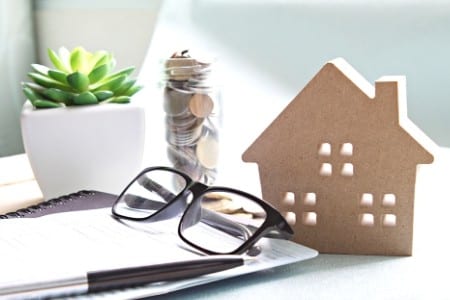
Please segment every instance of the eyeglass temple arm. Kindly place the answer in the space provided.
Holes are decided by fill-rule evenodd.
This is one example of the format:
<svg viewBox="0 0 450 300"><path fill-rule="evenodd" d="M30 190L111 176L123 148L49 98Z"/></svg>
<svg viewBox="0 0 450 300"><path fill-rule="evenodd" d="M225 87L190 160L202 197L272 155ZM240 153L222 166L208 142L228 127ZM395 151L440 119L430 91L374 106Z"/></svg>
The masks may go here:
<svg viewBox="0 0 450 300"><path fill-rule="evenodd" d="M152 210L157 212L152 217L147 220L147 222L155 222L170 219L178 215L185 210L186 205L186 201L177 201L171 205L171 209L163 209L167 203L157 201L147 198L132 194L128 194L124 196L124 200L128 207L137 209Z"/></svg>
<svg viewBox="0 0 450 300"><path fill-rule="evenodd" d="M142 176L137 179L138 183L146 189L150 191L153 191L157 193L163 198L167 201L171 200L172 199L176 196L171 192L156 182L146 177Z"/></svg>
<svg viewBox="0 0 450 300"><path fill-rule="evenodd" d="M176 216L183 211L186 207L186 197L180 197L181 201L170 201L176 198L176 195L171 192L156 182L148 178L144 177L139 177L136 181L147 190L155 192L168 202L163 202L143 197L133 194L127 194L123 196L124 200L128 207L138 209L145 209L149 210L160 211L147 221L153 222L169 219ZM169 203L172 209L161 209Z"/></svg>
<svg viewBox="0 0 450 300"><path fill-rule="evenodd" d="M165 204L165 203L153 200L146 198L133 194L127 194L125 195L124 196L124 200L127 205L131 208L141 209L158 210L162 208Z"/></svg>
<svg viewBox="0 0 450 300"><path fill-rule="evenodd" d="M228 233L232 234L237 235L241 234L246 240L259 229L252 225L248 224L244 226L240 224L227 219L212 211L208 211L207 215L205 218L206 223L212 226L214 226ZM290 229L288 230L279 226L283 224L278 224L270 228L264 233L262 235L267 238L284 239L290 239L294 233ZM207 221L213 221L210 223Z"/></svg>
<svg viewBox="0 0 450 300"><path fill-rule="evenodd" d="M200 222L200 221L213 227L235 236L241 236L246 239L253 234L245 227L238 223L232 221L211 210L201 207L201 201L194 200L191 204L191 206L188 211L183 217L182 223L182 227L186 229Z"/></svg>
<svg viewBox="0 0 450 300"><path fill-rule="evenodd" d="M223 217L217 213L208 209L201 208L201 212L204 216L204 222L207 224L224 231L235 236L241 236L245 239L247 239L254 234L249 228L238 223L232 221L227 218Z"/></svg>
<svg viewBox="0 0 450 300"><path fill-rule="evenodd" d="M249 228L238 223L232 221L224 217L213 211L205 209L202 209L202 212L207 215L204 215L203 222L211 226L219 229L227 233L236 237L242 237L242 240L248 240L254 233L257 229L256 227L252 227L253 231ZM247 246L249 247L245 250L248 256L258 256L261 252L261 248L256 246L254 244Z"/></svg>
<svg viewBox="0 0 450 300"><path fill-rule="evenodd" d="M205 216L205 220L207 224L217 227L228 233L237 235L241 234L246 240L257 231L259 227L252 226L254 225L246 224L245 226L238 223L230 220L213 211L209 210L201 209ZM264 237L280 239L290 239L294 233L291 228L283 219L273 226L269 227L263 235ZM211 223L207 222L211 220Z"/></svg>

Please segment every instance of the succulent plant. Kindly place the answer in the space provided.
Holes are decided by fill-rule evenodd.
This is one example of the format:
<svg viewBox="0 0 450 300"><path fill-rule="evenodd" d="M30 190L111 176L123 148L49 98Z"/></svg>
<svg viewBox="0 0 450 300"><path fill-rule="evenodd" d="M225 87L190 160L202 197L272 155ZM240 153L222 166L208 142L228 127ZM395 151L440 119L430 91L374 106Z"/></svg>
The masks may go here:
<svg viewBox="0 0 450 300"><path fill-rule="evenodd" d="M77 47L70 51L63 47L57 53L53 50L48 48L48 55L54 66L54 69L38 64L31 64L33 71L27 74L33 82L29 82L23 83L23 91L26 96L31 102L35 108L51 108L76 105L86 105L104 103L126 103L130 102L130 97L140 90L142 86L136 85L136 80L129 79L129 75L134 71L134 67L129 67L114 73L115 60L112 54L106 51L98 51L94 53L89 52L81 47Z"/></svg>

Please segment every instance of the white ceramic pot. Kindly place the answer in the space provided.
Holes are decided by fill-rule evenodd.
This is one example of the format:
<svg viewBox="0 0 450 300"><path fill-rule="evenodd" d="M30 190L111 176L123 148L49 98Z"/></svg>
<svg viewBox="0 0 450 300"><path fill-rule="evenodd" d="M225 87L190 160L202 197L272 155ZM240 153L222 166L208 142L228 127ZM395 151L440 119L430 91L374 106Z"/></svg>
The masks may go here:
<svg viewBox="0 0 450 300"><path fill-rule="evenodd" d="M135 175L140 171L144 149L145 127L145 116L144 107L132 102L128 104L111 104L35 110L30 102L26 100L21 115L21 126L24 146L37 181L46 200L52 198L85 189L89 189L118 194Z"/></svg>

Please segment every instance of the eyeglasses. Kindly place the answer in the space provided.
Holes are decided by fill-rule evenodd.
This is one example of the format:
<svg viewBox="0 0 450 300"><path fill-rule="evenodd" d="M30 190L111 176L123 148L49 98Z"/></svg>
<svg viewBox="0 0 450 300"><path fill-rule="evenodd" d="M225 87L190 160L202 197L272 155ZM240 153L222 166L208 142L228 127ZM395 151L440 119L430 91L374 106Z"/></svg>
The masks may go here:
<svg viewBox="0 0 450 300"><path fill-rule="evenodd" d="M165 220L182 215L178 227L178 234L185 243L207 254L240 254L250 250L260 238L265 236L276 238L289 239L293 233L292 229L280 213L268 203L250 194L233 188L209 186L193 180L187 175L175 169L166 167L152 167L144 170L131 182L119 196L112 208L112 212L115 217L138 221L153 222Z"/></svg>

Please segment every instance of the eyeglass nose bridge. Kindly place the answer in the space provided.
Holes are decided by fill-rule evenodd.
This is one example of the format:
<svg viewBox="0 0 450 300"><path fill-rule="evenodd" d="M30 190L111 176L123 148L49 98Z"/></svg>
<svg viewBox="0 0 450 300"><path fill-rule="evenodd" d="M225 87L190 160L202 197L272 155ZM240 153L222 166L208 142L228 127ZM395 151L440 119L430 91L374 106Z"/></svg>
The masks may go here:
<svg viewBox="0 0 450 300"><path fill-rule="evenodd" d="M208 187L208 186L200 182L195 182L189 186L183 191L172 201L168 204L166 208L161 210L151 218L152 222L164 220L172 218L177 216L181 213L185 211L188 204L190 200L194 199L202 194ZM192 194L192 198L189 197L190 192ZM170 209L167 208L170 206Z"/></svg>
<svg viewBox="0 0 450 300"><path fill-rule="evenodd" d="M193 200L194 199L198 197L205 191L210 187L200 182L193 182L192 185L188 186L186 190L191 192L193 196Z"/></svg>
<svg viewBox="0 0 450 300"><path fill-rule="evenodd" d="M160 210L156 213L150 218L149 217L148 222L155 222L169 219L173 218L177 216L185 210L188 203L188 198L186 197L182 197L182 195L180 195L181 199L177 199L167 204L164 208Z"/></svg>

